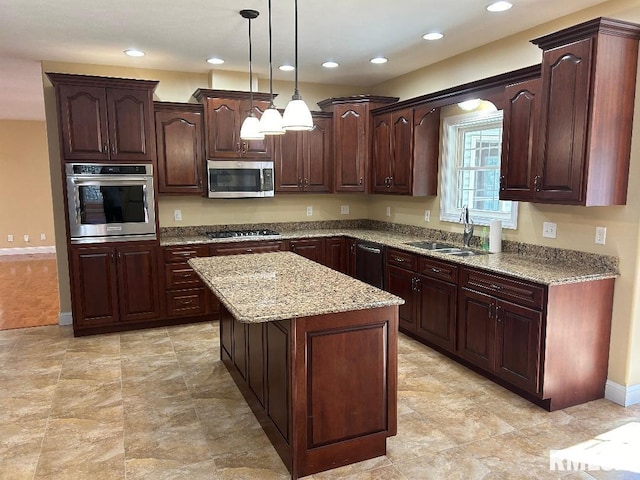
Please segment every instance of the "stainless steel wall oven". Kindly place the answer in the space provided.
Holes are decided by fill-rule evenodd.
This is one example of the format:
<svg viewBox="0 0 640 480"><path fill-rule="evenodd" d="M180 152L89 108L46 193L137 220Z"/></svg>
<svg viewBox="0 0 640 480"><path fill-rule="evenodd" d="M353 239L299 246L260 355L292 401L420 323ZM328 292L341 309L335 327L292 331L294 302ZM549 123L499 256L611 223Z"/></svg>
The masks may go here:
<svg viewBox="0 0 640 480"><path fill-rule="evenodd" d="M156 223L153 178L153 168L151 164L89 164L71 163L66 165L66 178L70 241L74 243L86 243L115 241L156 239Z"/></svg>

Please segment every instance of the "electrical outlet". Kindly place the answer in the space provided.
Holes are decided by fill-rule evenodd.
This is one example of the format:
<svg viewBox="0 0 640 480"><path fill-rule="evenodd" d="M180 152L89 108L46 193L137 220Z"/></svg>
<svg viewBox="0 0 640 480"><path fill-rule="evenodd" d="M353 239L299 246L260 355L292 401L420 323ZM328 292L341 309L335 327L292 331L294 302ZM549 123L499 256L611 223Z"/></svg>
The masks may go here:
<svg viewBox="0 0 640 480"><path fill-rule="evenodd" d="M342 205L341 208L341 214L345 215L349 214L349 205Z"/></svg>
<svg viewBox="0 0 640 480"><path fill-rule="evenodd" d="M556 238L557 234L557 225L556 223L548 222L544 222L543 225L543 237L548 238Z"/></svg>
<svg viewBox="0 0 640 480"><path fill-rule="evenodd" d="M174 210L174 220L177 221L182 221L182 214L181 210Z"/></svg>
<svg viewBox="0 0 640 480"><path fill-rule="evenodd" d="M46 235L45 233L41 233L40 236L40 240L42 241L46 240Z"/></svg>
<svg viewBox="0 0 640 480"><path fill-rule="evenodd" d="M14 236L12 234L8 234L7 237L7 241L9 242L13 242L14 240Z"/></svg>
<svg viewBox="0 0 640 480"><path fill-rule="evenodd" d="M308 216L312 216L313 214L313 207L311 206L307 206L306 209L306 215Z"/></svg>
<svg viewBox="0 0 640 480"><path fill-rule="evenodd" d="M386 216L389 217L391 216L391 207L387 206L386 209Z"/></svg>
<svg viewBox="0 0 640 480"><path fill-rule="evenodd" d="M606 234L607 228L605 227L596 227L595 232L595 244L605 245L606 241Z"/></svg>
<svg viewBox="0 0 640 480"><path fill-rule="evenodd" d="M29 242L29 238L30 238L28 234L25 234L23 237L25 242Z"/></svg>
<svg viewBox="0 0 640 480"><path fill-rule="evenodd" d="M425 222L430 222L430 210L425 210L424 217Z"/></svg>

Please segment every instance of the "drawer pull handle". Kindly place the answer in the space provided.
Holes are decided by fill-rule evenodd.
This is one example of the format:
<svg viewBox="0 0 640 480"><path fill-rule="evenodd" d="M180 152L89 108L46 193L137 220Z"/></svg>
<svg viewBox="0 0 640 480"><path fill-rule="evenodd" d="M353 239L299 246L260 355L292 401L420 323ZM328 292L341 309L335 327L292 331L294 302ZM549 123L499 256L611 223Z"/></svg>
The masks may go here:
<svg viewBox="0 0 640 480"><path fill-rule="evenodd" d="M174 255L185 257L188 257L192 255L194 253L192 252L174 252Z"/></svg>
<svg viewBox="0 0 640 480"><path fill-rule="evenodd" d="M398 257L394 257L393 260L400 263L405 262L405 259L399 258Z"/></svg>
<svg viewBox="0 0 640 480"><path fill-rule="evenodd" d="M183 305L188 305L193 304L193 300L191 299L184 299L186 300L181 300L180 304Z"/></svg>
<svg viewBox="0 0 640 480"><path fill-rule="evenodd" d="M499 285L493 284L490 284L490 288L497 290L501 290L503 288Z"/></svg>
<svg viewBox="0 0 640 480"><path fill-rule="evenodd" d="M184 273L180 275L180 278L191 278L192 276L192 274L188 273Z"/></svg>
<svg viewBox="0 0 640 480"><path fill-rule="evenodd" d="M443 270L434 267L431 269L433 273L441 273L442 271Z"/></svg>
<svg viewBox="0 0 640 480"><path fill-rule="evenodd" d="M253 249L249 248L247 249L246 250L247 253L252 253L253 251Z"/></svg>

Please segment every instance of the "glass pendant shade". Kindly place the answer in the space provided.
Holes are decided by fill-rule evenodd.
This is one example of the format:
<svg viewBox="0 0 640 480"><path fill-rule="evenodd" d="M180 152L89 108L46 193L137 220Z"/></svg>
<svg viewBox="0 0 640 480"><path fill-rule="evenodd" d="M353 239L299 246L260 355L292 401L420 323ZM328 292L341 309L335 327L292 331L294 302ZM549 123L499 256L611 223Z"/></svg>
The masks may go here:
<svg viewBox="0 0 640 480"><path fill-rule="evenodd" d="M259 124L259 131L264 135L281 135L285 133L285 130L283 128L283 120L280 113L272 104L270 107L266 109L260 119Z"/></svg>
<svg viewBox="0 0 640 480"><path fill-rule="evenodd" d="M251 112L246 118L241 126L240 135L241 140L264 140L264 134L260 132L260 122L256 116Z"/></svg>
<svg viewBox="0 0 640 480"><path fill-rule="evenodd" d="M283 118L283 127L285 130L306 131L313 129L313 122L310 110L304 101L298 95L298 98L294 95L284 111Z"/></svg>

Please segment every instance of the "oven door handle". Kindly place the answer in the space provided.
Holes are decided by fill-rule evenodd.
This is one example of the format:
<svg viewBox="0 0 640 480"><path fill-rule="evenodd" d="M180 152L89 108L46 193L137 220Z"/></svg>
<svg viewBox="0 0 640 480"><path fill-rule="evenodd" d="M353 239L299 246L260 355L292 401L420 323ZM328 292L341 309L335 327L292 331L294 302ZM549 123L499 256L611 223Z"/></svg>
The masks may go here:
<svg viewBox="0 0 640 480"><path fill-rule="evenodd" d="M81 176L75 175L67 177L75 184L89 184L93 185L107 183L114 183L128 185L132 184L132 182L138 184L142 182L146 182L151 179L151 177L139 176L123 176L119 177L109 176Z"/></svg>

